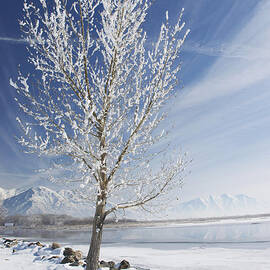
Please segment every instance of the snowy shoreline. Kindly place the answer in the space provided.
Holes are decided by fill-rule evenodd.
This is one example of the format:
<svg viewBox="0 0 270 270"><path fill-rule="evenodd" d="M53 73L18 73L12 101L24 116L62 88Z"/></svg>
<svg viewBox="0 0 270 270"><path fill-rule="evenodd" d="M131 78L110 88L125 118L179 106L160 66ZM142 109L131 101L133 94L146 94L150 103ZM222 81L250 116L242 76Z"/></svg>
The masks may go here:
<svg viewBox="0 0 270 270"><path fill-rule="evenodd" d="M11 239L5 238L0 238L0 253L1 267L4 266L4 269L14 270L21 269L29 270L40 269L48 270L77 269L85 269L86 264L85 260L86 260L85 252L84 254L81 250L75 250L70 247L62 246L57 243L48 244L39 242L32 242L24 240ZM122 269L121 264L124 262L123 261L118 263L111 269L119 269L140 270L145 270L137 267L130 267L129 262L124 261L129 266ZM99 270L109 270L108 266L104 267L100 266ZM107 262L103 262L103 264Z"/></svg>
<svg viewBox="0 0 270 270"><path fill-rule="evenodd" d="M230 224L249 226L256 230L255 226L262 226L267 227L270 220L270 215L251 216L223 218L200 219L195 222L184 222L180 223L174 222L138 223L126 226L122 224L115 226L106 226L110 233L115 234L118 230L123 231L124 227L132 229L133 234L135 228L139 230L145 228L150 228L145 231L147 233L153 233L154 229L163 228L170 232L176 228L184 230L189 227L192 232L204 227L207 232L206 238L202 238L204 242L177 242L175 237L175 242L169 242L169 235L164 238L166 242L158 242L158 239L154 239L154 242L104 242L101 249L101 260L120 262L123 260L128 260L133 268L128 268L131 270L138 269L161 270L214 270L218 269L225 270L263 270L270 269L270 243L267 235L259 235L257 230L256 236L254 241L250 241L246 238L247 242L241 242L243 231L238 229L235 233L241 235L233 242L206 242L212 239L209 229L214 227L219 228L225 228L230 227ZM60 264L64 257L63 252L66 246L81 251L84 259L88 251L89 243L75 243L72 239L64 238L59 243L63 246L59 249L51 250L52 241L48 239L43 239L41 243L45 246L28 245L32 242L42 240L33 233L39 230L42 232L55 231L60 229L76 233L83 229L89 233L90 227L75 226L65 227L53 227L49 226L39 228L23 228L19 227L5 228L1 228L1 237L5 236L11 238L18 237L18 245L7 249L4 244L4 238L0 238L0 260L2 269L15 270L53 270L76 269L85 269L81 266L71 266L67 264ZM30 232L31 237L20 237L19 230L25 230ZM250 229L248 229L246 237L252 236ZM218 229L217 233L223 235L225 231ZM48 259L54 256L58 256L51 259Z"/></svg>
<svg viewBox="0 0 270 270"><path fill-rule="evenodd" d="M165 220L151 221L146 221L126 222L111 224L105 224L104 227L109 229L114 228L130 228L134 227L136 228L140 227L144 228L159 227L172 227L195 226L201 226L232 224L259 223L266 222L270 222L270 214L261 214L257 215L232 216L220 217L199 218L189 219L182 219L163 221ZM38 226L38 230L43 231L82 231L87 232L91 230L92 226L91 225L73 225L69 226L45 225ZM31 230L35 229L37 230L36 226L16 226L10 227L0 226L0 233L4 235L6 231L15 230Z"/></svg>
<svg viewBox="0 0 270 270"><path fill-rule="evenodd" d="M155 247L148 244L132 245L121 245L107 244L102 246L101 253L101 259L108 260L119 261L126 259L130 262L131 266L137 265L128 269L133 270L138 269L161 270L214 270L218 269L223 270L263 270L270 269L270 263L269 259L270 253L270 247L269 243L255 243L244 245L238 244L226 247L221 245L210 246L202 245L195 246L172 244L159 244ZM85 269L81 266L71 266L67 264L59 264L63 258L64 247L52 250L49 243L42 247L36 245L32 245L27 241L19 240L17 247L5 248L2 237L0 240L0 253L1 269L16 270L54 270L77 269ZM72 248L81 250L83 255L87 254L88 245L68 245ZM52 259L48 259L54 256Z"/></svg>

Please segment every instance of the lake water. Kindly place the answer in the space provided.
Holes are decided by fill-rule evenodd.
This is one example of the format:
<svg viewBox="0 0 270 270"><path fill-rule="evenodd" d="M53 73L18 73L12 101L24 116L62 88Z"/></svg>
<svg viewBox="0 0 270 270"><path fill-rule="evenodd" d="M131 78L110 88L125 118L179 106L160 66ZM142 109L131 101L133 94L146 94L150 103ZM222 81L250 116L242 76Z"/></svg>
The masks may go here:
<svg viewBox="0 0 270 270"><path fill-rule="evenodd" d="M175 244L214 245L217 244L244 244L261 243L263 244L270 243L270 221L266 222L253 222L238 224L217 224L184 226L178 225L174 225L163 227L140 227L118 228L105 228L103 236L103 244L145 244L153 245L162 243ZM30 230L19 230L15 232L11 229L4 234L8 237L27 238L28 240L49 242L56 241L65 244L89 244L90 240L90 232L72 231L50 231Z"/></svg>

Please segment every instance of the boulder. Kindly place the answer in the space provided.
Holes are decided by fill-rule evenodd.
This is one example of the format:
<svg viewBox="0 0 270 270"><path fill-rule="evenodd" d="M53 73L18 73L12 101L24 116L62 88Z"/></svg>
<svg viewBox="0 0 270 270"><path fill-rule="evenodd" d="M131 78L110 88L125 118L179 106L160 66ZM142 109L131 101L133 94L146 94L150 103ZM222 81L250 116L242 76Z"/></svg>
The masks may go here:
<svg viewBox="0 0 270 270"><path fill-rule="evenodd" d="M61 248L60 244L59 244L55 242L53 242L51 246L51 247L53 250L59 248Z"/></svg>
<svg viewBox="0 0 270 270"><path fill-rule="evenodd" d="M107 262L102 260L102 261L99 262L99 267L102 268L109 268L113 270L116 269L115 266L115 262L111 261L109 261Z"/></svg>
<svg viewBox="0 0 270 270"><path fill-rule="evenodd" d="M57 259L60 257L56 255L53 255L55 256L50 256L52 257L48 258L48 260Z"/></svg>
<svg viewBox="0 0 270 270"><path fill-rule="evenodd" d="M78 261L82 259L83 255L81 251L80 250L76 250L74 255L73 255L76 260Z"/></svg>
<svg viewBox="0 0 270 270"><path fill-rule="evenodd" d="M111 261L109 261L108 264L110 268L115 268L115 262Z"/></svg>
<svg viewBox="0 0 270 270"><path fill-rule="evenodd" d="M39 241L34 244L40 247L44 247L46 245L41 244Z"/></svg>
<svg viewBox="0 0 270 270"><path fill-rule="evenodd" d="M67 247L67 249L66 247L63 253L64 256L75 256L76 255L75 251L71 248Z"/></svg>
<svg viewBox="0 0 270 270"><path fill-rule="evenodd" d="M79 261L77 261L68 265L71 266L78 266L83 265L83 262Z"/></svg>
<svg viewBox="0 0 270 270"><path fill-rule="evenodd" d="M14 240L8 239L7 238L4 242L5 247L9 248L14 246L18 244L18 243L17 239L12 239Z"/></svg>
<svg viewBox="0 0 270 270"><path fill-rule="evenodd" d="M11 239L3 238L5 239L3 243L6 244L6 243L10 243L18 240L16 239Z"/></svg>
<svg viewBox="0 0 270 270"><path fill-rule="evenodd" d="M130 263L128 261L125 260L121 261L121 262L118 268L119 269L126 269L130 268Z"/></svg>
<svg viewBox="0 0 270 270"><path fill-rule="evenodd" d="M64 264L68 263L72 263L73 265L71 266L77 266L82 264L83 263L79 261L83 258L83 255L81 251L79 250L74 251L72 248L65 248L63 254L65 257L62 261L61 263Z"/></svg>
<svg viewBox="0 0 270 270"><path fill-rule="evenodd" d="M64 258L61 262L61 264L74 263L76 261L74 257L72 256L68 256L64 257Z"/></svg>
<svg viewBox="0 0 270 270"><path fill-rule="evenodd" d="M39 242L32 242L28 244L29 247L33 245L40 246L38 247L42 247L46 246L42 244L38 241Z"/></svg>
<svg viewBox="0 0 270 270"><path fill-rule="evenodd" d="M108 263L108 262L102 260L102 261L99 262L99 267L102 268L106 267L110 267Z"/></svg>

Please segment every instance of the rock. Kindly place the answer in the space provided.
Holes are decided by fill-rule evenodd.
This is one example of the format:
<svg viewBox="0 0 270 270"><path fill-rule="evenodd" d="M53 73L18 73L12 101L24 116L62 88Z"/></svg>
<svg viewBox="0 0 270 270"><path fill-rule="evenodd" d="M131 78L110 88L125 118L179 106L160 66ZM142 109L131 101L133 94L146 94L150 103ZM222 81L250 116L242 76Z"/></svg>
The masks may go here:
<svg viewBox="0 0 270 270"><path fill-rule="evenodd" d="M65 248L64 252L63 253L64 256L75 256L76 255L75 251L71 248L67 248L69 247Z"/></svg>
<svg viewBox="0 0 270 270"><path fill-rule="evenodd" d="M79 250L74 251L72 248L65 248L64 252L63 253L63 254L65 257L62 261L61 263L64 264L68 263L72 263L73 264L74 262L74 265L71 266L78 266L77 264L75 265L75 263L79 263L79 265L83 264L80 262L78 262L82 259L83 255L81 251Z"/></svg>
<svg viewBox="0 0 270 270"><path fill-rule="evenodd" d="M55 255L49 258L48 259L48 260L57 259L60 257L56 255Z"/></svg>
<svg viewBox="0 0 270 270"><path fill-rule="evenodd" d="M111 261L109 261L108 264L110 268L114 268L115 266L115 262Z"/></svg>
<svg viewBox="0 0 270 270"><path fill-rule="evenodd" d="M81 251L80 250L76 250L75 253L75 255L73 255L76 260L78 261L82 259L83 255Z"/></svg>
<svg viewBox="0 0 270 270"><path fill-rule="evenodd" d="M107 262L102 260L102 261L99 262L99 267L102 268L102 267L104 268L108 267L107 268L113 269L111 270L115 269L115 262L111 261L109 261Z"/></svg>
<svg viewBox="0 0 270 270"><path fill-rule="evenodd" d="M4 242L5 247L9 248L14 246L18 244L18 243L17 239L9 240L11 239L6 239Z"/></svg>
<svg viewBox="0 0 270 270"><path fill-rule="evenodd" d="M39 241L34 244L40 247L44 247L46 245L41 244Z"/></svg>
<svg viewBox="0 0 270 270"><path fill-rule="evenodd" d="M99 267L102 268L106 267L110 267L108 263L108 262L102 260L102 261L99 262Z"/></svg>
<svg viewBox="0 0 270 270"><path fill-rule="evenodd" d="M53 250L59 248L61 248L60 244L59 244L55 242L53 242L51 246L51 247Z"/></svg>
<svg viewBox="0 0 270 270"><path fill-rule="evenodd" d="M75 262L75 258L72 256L68 256L64 257L64 258L61 262L61 264L74 263Z"/></svg>
<svg viewBox="0 0 270 270"><path fill-rule="evenodd" d="M34 243L34 242L29 243L28 246L29 247L33 245L40 246L38 247L43 247L46 245L41 244L39 241L37 242Z"/></svg>
<svg viewBox="0 0 270 270"><path fill-rule="evenodd" d="M18 240L16 239L9 239L5 238L4 243L3 241L4 244L14 242Z"/></svg>
<svg viewBox="0 0 270 270"><path fill-rule="evenodd" d="M121 261L121 262L118 268L119 269L126 269L130 268L130 265L128 261L125 260Z"/></svg>
<svg viewBox="0 0 270 270"><path fill-rule="evenodd" d="M69 266L79 266L83 264L84 263L80 261L76 261L76 262L69 264Z"/></svg>

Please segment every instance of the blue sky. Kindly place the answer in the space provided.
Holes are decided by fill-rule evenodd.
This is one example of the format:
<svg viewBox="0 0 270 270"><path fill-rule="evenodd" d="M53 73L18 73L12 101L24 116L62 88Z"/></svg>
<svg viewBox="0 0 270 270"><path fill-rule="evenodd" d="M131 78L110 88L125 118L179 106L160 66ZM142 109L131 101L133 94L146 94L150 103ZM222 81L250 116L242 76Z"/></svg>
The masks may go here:
<svg viewBox="0 0 270 270"><path fill-rule="evenodd" d="M171 105L166 125L174 125L169 137L173 145L179 146L188 153L188 158L193 160L189 168L191 172L186 178L182 193L183 200L210 194L234 193L242 193L267 200L270 187L270 172L269 168L270 154L270 20L270 2L265 0L227 0L223 1L211 0L156 0L151 9L145 25L146 30L150 39L155 37L161 22L161 18L165 16L165 10L169 10L169 16L172 23L183 6L185 10L184 18L191 31L182 53L183 68L179 78L184 88L179 87L179 94ZM0 12L0 147L0 186L4 188L18 187L42 181L43 177L33 171L46 165L46 161L23 153L14 137L20 133L15 119L19 111L13 99L15 92L9 85L10 77L16 78L18 64L26 67L26 45L20 38L18 20L21 16L23 1L12 1L3 2Z"/></svg>

